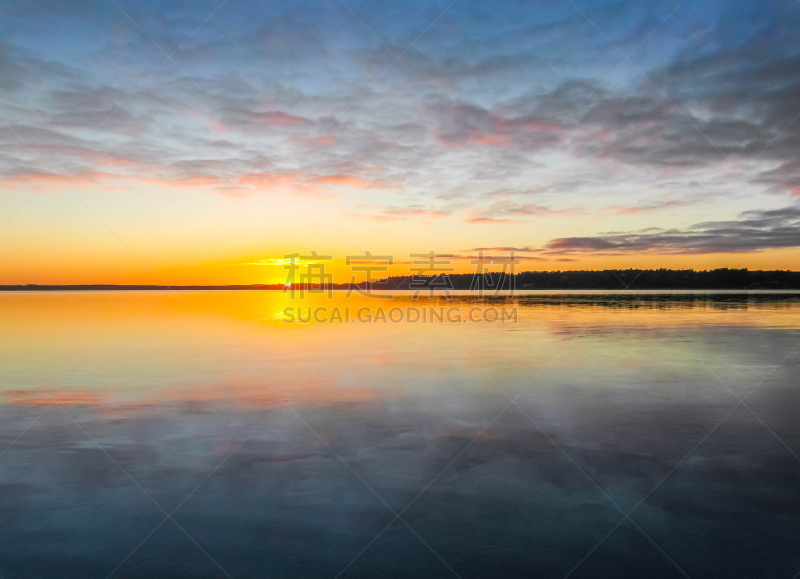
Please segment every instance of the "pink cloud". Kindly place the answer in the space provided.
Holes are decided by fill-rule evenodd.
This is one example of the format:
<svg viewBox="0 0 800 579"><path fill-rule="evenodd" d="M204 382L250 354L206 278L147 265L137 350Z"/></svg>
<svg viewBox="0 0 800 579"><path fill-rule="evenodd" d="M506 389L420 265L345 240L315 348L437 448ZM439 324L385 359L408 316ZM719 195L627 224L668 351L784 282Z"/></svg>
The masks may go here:
<svg viewBox="0 0 800 579"><path fill-rule="evenodd" d="M318 137L302 136L297 136L293 137L293 140L304 143L306 143L310 146L330 146L336 142L336 137L332 135L323 135Z"/></svg>
<svg viewBox="0 0 800 579"><path fill-rule="evenodd" d="M552 122L531 120L533 121L525 121L522 126L528 131L539 132L562 132L567 130L567 128L561 125Z"/></svg>
<svg viewBox="0 0 800 579"><path fill-rule="evenodd" d="M310 124L312 121L306 118L293 115L277 111L268 111L270 112L258 113L253 113L251 119L257 122L274 126L296 126Z"/></svg>
<svg viewBox="0 0 800 579"><path fill-rule="evenodd" d="M283 173L277 172L262 172L260 173L250 173L239 177L238 182L243 185L269 186L279 180L294 181L298 180L300 178L300 174L296 172L287 172Z"/></svg>
<svg viewBox="0 0 800 579"><path fill-rule="evenodd" d="M475 224L484 223L518 223L522 221L515 219L502 219L487 217L473 217L466 220L468 221L466 222Z"/></svg>
<svg viewBox="0 0 800 579"><path fill-rule="evenodd" d="M313 178L308 180L307 183L312 184L326 185L347 186L362 188L376 188L384 186L380 182L366 180L358 177L348 175L334 174Z"/></svg>
<svg viewBox="0 0 800 579"><path fill-rule="evenodd" d="M4 185L11 186L25 184L32 184L49 182L53 184L63 183L81 186L98 182L103 179L119 177L113 174L88 170L73 174L56 174L45 171L37 170L27 170L15 172L7 176L3 181Z"/></svg>

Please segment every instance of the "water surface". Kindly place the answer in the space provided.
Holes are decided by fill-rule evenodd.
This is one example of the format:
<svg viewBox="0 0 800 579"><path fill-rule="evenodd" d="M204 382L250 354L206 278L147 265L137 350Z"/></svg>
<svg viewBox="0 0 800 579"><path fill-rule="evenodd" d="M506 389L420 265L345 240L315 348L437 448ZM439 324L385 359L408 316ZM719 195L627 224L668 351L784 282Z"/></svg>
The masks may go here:
<svg viewBox="0 0 800 579"><path fill-rule="evenodd" d="M0 576L101 578L250 577L792 577L800 571L800 314L797 294L673 292L524 292L501 302L458 295L452 300L414 301L402 294L380 306L517 307L516 323L285 323L285 307L379 307L375 299L313 296L301 301L276 292L55 292L0 294Z"/></svg>

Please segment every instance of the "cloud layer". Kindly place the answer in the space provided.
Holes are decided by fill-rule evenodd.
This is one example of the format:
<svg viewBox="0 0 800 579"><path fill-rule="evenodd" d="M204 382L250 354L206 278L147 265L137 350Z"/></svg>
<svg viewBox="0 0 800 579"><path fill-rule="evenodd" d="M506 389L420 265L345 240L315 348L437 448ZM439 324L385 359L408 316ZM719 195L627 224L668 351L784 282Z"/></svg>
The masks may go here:
<svg viewBox="0 0 800 579"><path fill-rule="evenodd" d="M727 253L740 253L800 246L800 206L775 210L743 212L738 220L699 223L685 229L668 229L652 228L635 232L613 233L590 237L570 237L553 239L542 249L521 249L547 255L574 255L590 253L596 255L620 255L636 253L683 254Z"/></svg>
<svg viewBox="0 0 800 579"><path fill-rule="evenodd" d="M555 239L546 249L557 252L610 251L743 251L798 246L793 215L800 195L800 34L800 5L749 1L685 3L592 2L521 4L431 2L385 3L312 1L261 3L179 2L172 3L84 1L79 3L11 0L0 7L0 115L0 189L48 192L62 184L117 192L146 187L209 191L233 197L254 197L269 189L346 199L355 194L371 196L352 211L368 220L424 222L454 216L470 227L503 226L558 219L564 224L591 216L679 215L676 222L695 222L701 209L725 217L749 208L743 219L675 229L666 221L658 231ZM780 222L766 207L785 207Z"/></svg>

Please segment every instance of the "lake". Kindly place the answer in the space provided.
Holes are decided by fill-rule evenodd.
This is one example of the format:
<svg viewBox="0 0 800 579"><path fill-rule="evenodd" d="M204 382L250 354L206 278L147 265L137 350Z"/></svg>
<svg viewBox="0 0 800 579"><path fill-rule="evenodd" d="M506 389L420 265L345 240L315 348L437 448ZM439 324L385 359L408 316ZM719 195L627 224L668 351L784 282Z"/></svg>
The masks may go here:
<svg viewBox="0 0 800 579"><path fill-rule="evenodd" d="M383 300L345 294L296 296L275 292L152 292L25 292L0 294L0 575L3 579L30 578L482 577L796 577L800 567L800 294L759 292L519 292L509 300L479 299L458 291L452 300L412 299L408 291ZM309 323L297 321L296 308L313 308ZM350 316L331 320L333 308L351 308ZM409 312L422 309L427 317L413 321Z"/></svg>

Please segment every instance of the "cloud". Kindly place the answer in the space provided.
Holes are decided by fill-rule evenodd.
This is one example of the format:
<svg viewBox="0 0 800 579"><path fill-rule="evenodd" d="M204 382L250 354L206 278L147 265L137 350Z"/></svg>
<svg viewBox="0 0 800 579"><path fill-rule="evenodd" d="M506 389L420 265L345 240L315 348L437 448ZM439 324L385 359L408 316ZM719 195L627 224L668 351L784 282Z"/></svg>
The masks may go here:
<svg viewBox="0 0 800 579"><path fill-rule="evenodd" d="M371 214L370 217L375 220L382 221L392 221L413 218L429 219L434 218L448 217L452 214L447 211L434 208L429 206L417 205L411 205L407 206L390 206L381 208L379 213Z"/></svg>
<svg viewBox="0 0 800 579"><path fill-rule="evenodd" d="M470 249L469 251L491 251L512 252L510 251L519 252L535 252L540 250L527 247L501 246L499 247L479 247Z"/></svg>
<svg viewBox="0 0 800 579"><path fill-rule="evenodd" d="M465 260L485 260L492 261L496 265L501 265L504 263L508 263L512 259L509 254L503 255L484 255L482 256L478 254L471 255L455 254L452 259ZM545 262L550 260L544 257L525 255L514 255L513 260Z"/></svg>
<svg viewBox="0 0 800 579"><path fill-rule="evenodd" d="M154 72L163 59L145 37L113 8L87 3L75 8L41 0L32 3L11 0L0 7L3 37L0 47L0 113L13 121L26 150L15 136L0 127L0 173L14 186L56 167L65 178L210 188L222 194L247 195L273 182L280 173L307 190L352 194L346 188L387 190L375 219L426 219L465 210L492 194L492 201L536 193L538 204L491 205L468 218L471 224L510 224L543 215L568 218L581 212L568 206L596 206L599 194L606 211L631 215L679 209L695 201L679 194L666 201L653 195L663 181L695 182L709 191L703 201L720 208L730 197L753 193L800 194L800 122L789 124L800 110L799 11L747 0L730 7L709 3L694 12L682 8L650 37L650 32L674 9L674 2L587 4L583 8L617 46L630 51L648 38L632 58L658 88L626 64L608 77L621 56L570 4L548 3L535 13L516 5L497 11L487 2L452 5L423 37L416 38L440 13L411 4L376 7L362 3L352 7L403 60L399 61L342 6L319 1L247 3L215 13L174 56L181 70L168 64ZM219 5L209 1L151 10L146 3L125 3L123 7L169 54ZM60 38L69 30L71 42L35 43L38 38ZM430 199L448 203L433 209Z"/></svg>
<svg viewBox="0 0 800 579"><path fill-rule="evenodd" d="M796 158L782 162L779 166L762 172L756 176L752 181L756 183L769 185L769 190L778 193L788 191L794 196L800 195L800 159Z"/></svg>
<svg viewBox="0 0 800 579"><path fill-rule="evenodd" d="M567 130L562 123L550 119L533 116L507 117L472 104L457 104L435 103L430 107L435 120L432 130L438 141L446 148L465 147L554 147L562 142L559 134Z"/></svg>
<svg viewBox="0 0 800 579"><path fill-rule="evenodd" d="M503 223L518 222L528 217L560 214L565 215L582 213L581 209L556 209L546 206L528 203L522 204L507 200L501 200L493 203L481 211L480 215L473 214L466 220L470 223Z"/></svg>
<svg viewBox="0 0 800 579"><path fill-rule="evenodd" d="M306 183L314 185L326 185L347 186L361 188L374 188L383 186L382 184L376 181L367 180L362 178L350 175L326 175L324 176L312 178L307 180Z"/></svg>
<svg viewBox="0 0 800 579"><path fill-rule="evenodd" d="M102 180L116 178L116 175L109 173L105 173L89 170L78 171L72 174L58 173L53 173L32 168L28 169L22 167L3 173L2 183L6 186L12 186L24 184L29 184L42 185L48 182L50 186L57 186L63 183L70 185L83 186L96 183Z"/></svg>
<svg viewBox="0 0 800 579"><path fill-rule="evenodd" d="M638 253L677 254L749 253L772 249L800 247L800 206L791 206L780 209L747 211L740 214L738 220L703 222L684 229L668 229L652 228L640 231L606 234L590 237L569 237L553 239L542 248L545 255L622 255Z"/></svg>
<svg viewBox="0 0 800 579"><path fill-rule="evenodd" d="M239 110L232 112L235 124L261 124L276 127L294 127L311 125L313 122L309 119L302 117L275 110L262 112L258 111L247 111ZM227 121L227 114L220 119L220 123L227 126L231 126Z"/></svg>
<svg viewBox="0 0 800 579"><path fill-rule="evenodd" d="M603 211L609 211L617 215L635 215L685 207L699 202L703 200L702 196L696 195L689 198L679 199L662 198L653 202L641 205L610 205L602 208Z"/></svg>

